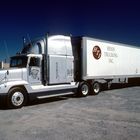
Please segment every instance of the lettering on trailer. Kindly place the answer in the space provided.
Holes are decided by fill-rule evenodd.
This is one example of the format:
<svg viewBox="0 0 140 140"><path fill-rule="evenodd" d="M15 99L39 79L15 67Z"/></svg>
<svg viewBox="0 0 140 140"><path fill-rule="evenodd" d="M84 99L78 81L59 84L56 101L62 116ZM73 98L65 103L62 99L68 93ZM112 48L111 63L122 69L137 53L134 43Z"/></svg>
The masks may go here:
<svg viewBox="0 0 140 140"><path fill-rule="evenodd" d="M93 57L97 60L101 58L101 53L102 55L101 50L99 46L94 46L92 51Z"/></svg>
<svg viewBox="0 0 140 140"><path fill-rule="evenodd" d="M107 57L108 58L108 62L110 63L114 63L114 59L118 57L118 53L117 55L115 48L110 46L107 46L107 50L105 51L104 52L104 57ZM95 45L93 48L92 52L93 56L96 60L99 60L101 58L102 52L99 46Z"/></svg>
<svg viewBox="0 0 140 140"><path fill-rule="evenodd" d="M104 56L108 58L109 63L114 63L114 59L118 57L118 56L114 47L112 47L108 46L107 49L108 50L104 52Z"/></svg>

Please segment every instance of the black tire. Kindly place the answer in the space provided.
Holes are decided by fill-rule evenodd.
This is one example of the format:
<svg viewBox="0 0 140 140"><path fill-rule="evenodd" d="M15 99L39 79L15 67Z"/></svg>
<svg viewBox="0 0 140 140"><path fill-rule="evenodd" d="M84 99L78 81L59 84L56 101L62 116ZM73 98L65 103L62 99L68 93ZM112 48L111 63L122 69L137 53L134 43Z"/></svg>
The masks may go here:
<svg viewBox="0 0 140 140"><path fill-rule="evenodd" d="M94 82L92 88L92 94L94 95L98 95L101 90L101 84L98 82Z"/></svg>
<svg viewBox="0 0 140 140"><path fill-rule="evenodd" d="M7 104L9 108L14 108L15 109L23 107L27 102L27 93L25 92L26 91L19 87L15 87L11 89L10 89L8 93Z"/></svg>
<svg viewBox="0 0 140 140"><path fill-rule="evenodd" d="M81 82L79 85L78 90L78 94L80 97L84 97L88 96L90 91L90 87L88 83L86 82Z"/></svg>

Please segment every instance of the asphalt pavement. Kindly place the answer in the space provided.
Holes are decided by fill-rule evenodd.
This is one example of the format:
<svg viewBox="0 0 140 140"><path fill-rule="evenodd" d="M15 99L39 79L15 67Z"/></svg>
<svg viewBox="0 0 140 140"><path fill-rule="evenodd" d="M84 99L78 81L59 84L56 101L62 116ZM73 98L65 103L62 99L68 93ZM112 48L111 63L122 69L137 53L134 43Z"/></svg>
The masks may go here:
<svg viewBox="0 0 140 140"><path fill-rule="evenodd" d="M140 85L135 87L128 87L119 89L115 89L103 91L97 96L90 96L83 98L78 98L70 96L68 97L61 97L48 99L44 100L40 100L32 103L20 109L15 109L11 110L0 108L0 140L140 140Z"/></svg>

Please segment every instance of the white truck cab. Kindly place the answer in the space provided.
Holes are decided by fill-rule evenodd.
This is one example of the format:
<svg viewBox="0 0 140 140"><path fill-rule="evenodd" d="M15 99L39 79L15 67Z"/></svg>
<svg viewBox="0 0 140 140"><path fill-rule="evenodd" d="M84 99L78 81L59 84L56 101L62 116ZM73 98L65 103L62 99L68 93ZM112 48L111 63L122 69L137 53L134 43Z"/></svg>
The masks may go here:
<svg viewBox="0 0 140 140"><path fill-rule="evenodd" d="M29 99L36 98L41 99L43 98L56 96L70 94L76 89L78 85L74 80L74 58L73 56L71 42L70 37L62 36L51 36L46 42L45 38L44 38L37 40L25 45L21 53L16 55L16 56L11 57L10 65L10 69L0 71L0 98L5 96L6 103L9 107L18 108L22 107L26 102ZM45 43L47 42L48 44Z"/></svg>

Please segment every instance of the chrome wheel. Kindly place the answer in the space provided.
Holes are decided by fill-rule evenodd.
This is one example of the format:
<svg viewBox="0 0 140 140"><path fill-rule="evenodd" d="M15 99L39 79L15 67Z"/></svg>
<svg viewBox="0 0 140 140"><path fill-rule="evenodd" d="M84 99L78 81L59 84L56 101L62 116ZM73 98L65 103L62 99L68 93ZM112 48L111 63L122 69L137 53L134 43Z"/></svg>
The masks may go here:
<svg viewBox="0 0 140 140"><path fill-rule="evenodd" d="M101 89L99 88L101 88L99 83L97 82L96 81L93 85L93 91L95 95L99 93Z"/></svg>
<svg viewBox="0 0 140 140"><path fill-rule="evenodd" d="M11 98L11 101L13 105L18 107L19 106L23 104L24 100L24 95L20 92L17 92L13 93L13 94Z"/></svg>
<svg viewBox="0 0 140 140"><path fill-rule="evenodd" d="M81 91L84 96L88 95L89 89L87 85L85 84L83 84L81 88Z"/></svg>
<svg viewBox="0 0 140 140"><path fill-rule="evenodd" d="M78 95L84 97L88 95L89 93L90 87L89 89L89 84L86 82L81 82L79 85L78 91Z"/></svg>
<svg viewBox="0 0 140 140"><path fill-rule="evenodd" d="M8 93L7 104L9 108L16 108L14 109L20 108L27 103L28 97L27 98L27 93L23 88L19 87L14 87L10 89Z"/></svg>

